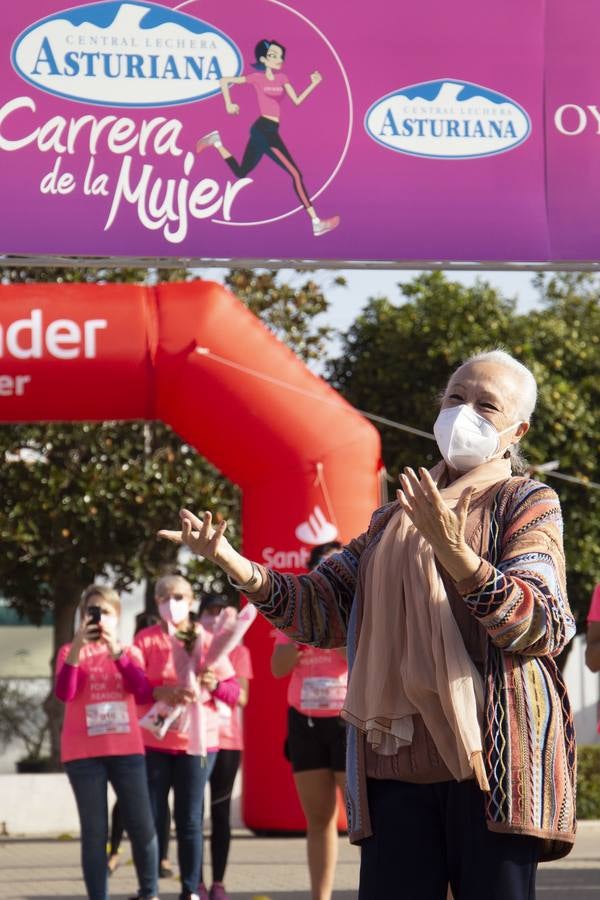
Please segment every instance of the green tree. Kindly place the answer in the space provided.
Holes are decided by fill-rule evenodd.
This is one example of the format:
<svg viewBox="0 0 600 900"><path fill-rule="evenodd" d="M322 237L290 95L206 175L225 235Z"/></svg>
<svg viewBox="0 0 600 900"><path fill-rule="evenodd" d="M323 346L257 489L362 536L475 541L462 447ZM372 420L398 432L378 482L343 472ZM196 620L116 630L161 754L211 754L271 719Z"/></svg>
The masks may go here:
<svg viewBox="0 0 600 900"><path fill-rule="evenodd" d="M597 412L600 401L600 281L595 275L575 273L552 276L539 275L534 281L540 296L541 308L521 317L518 326L521 338L513 343L515 354L534 370L539 384L539 397L531 440L527 443L531 461L558 460L560 471L583 480L600 483L600 428ZM580 628L584 627L592 589L600 579L600 491L548 478L549 483L558 491L565 515L565 543L567 554L569 594Z"/></svg>
<svg viewBox="0 0 600 900"><path fill-rule="evenodd" d="M284 342L305 362L320 361L326 353L327 341L332 335L332 327L316 323L315 319L327 311L328 302L324 293L310 276L305 278L300 272L294 283L281 282L276 271L261 271L240 269L231 271L225 280L226 285L249 307L278 338ZM332 276L332 285L342 286L346 283L341 276Z"/></svg>
<svg viewBox="0 0 600 900"><path fill-rule="evenodd" d="M597 407L599 390L600 282L589 276L560 276L536 279L543 308L527 314L517 314L515 300L507 298L482 280L470 288L452 281L441 273L429 273L400 286L403 301L399 306L384 298L371 299L344 338L340 356L328 366L333 385L356 407L431 433L440 394L453 370L463 359L476 352L501 346L532 368L539 384L539 401L531 430L523 443L525 452L533 465L557 459L563 472L599 483ZM600 492L547 477L559 494L563 508L570 598L582 628L591 591L600 571ZM434 441L380 425L385 463L393 482L405 465L432 464L439 456Z"/></svg>
<svg viewBox="0 0 600 900"><path fill-rule="evenodd" d="M230 520L229 534L235 545L239 540L239 491L162 422L97 423L16 425L0 428L0 451L6 464L0 468L0 489L4 501L0 516L0 580L3 594L22 616L38 625L47 609L53 611L55 651L71 638L74 614L82 588L99 577L110 578L119 590L145 578L149 581L177 565L177 548L155 538L157 529L175 520L183 503L195 509L209 508ZM289 335L290 345L308 361L320 353L327 332L312 320L326 309L326 300L313 281L305 282L297 289L280 282L275 272L256 275L242 270L230 274L229 284L280 338ZM0 281L11 283L30 281L137 282L163 280L188 280L197 276L182 269L148 273L144 270L24 269L0 269ZM227 583L201 562L193 560L186 564L186 574L203 589L229 590ZM62 707L49 692L46 707L50 719L53 758L58 759Z"/></svg>

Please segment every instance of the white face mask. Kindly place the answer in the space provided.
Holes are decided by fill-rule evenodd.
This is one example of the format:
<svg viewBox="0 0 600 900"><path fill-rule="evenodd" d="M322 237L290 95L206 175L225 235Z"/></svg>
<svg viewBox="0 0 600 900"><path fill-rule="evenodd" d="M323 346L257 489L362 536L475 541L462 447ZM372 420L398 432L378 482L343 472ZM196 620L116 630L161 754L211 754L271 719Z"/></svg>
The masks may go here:
<svg viewBox="0 0 600 900"><path fill-rule="evenodd" d="M103 628L108 632L112 634L116 633L118 622L118 618L115 614L110 614L102 613L101 618L101 623Z"/></svg>
<svg viewBox="0 0 600 900"><path fill-rule="evenodd" d="M159 604L158 608L161 619L170 624L178 625L187 619L189 615L189 603L187 599L176 600L172 598Z"/></svg>
<svg viewBox="0 0 600 900"><path fill-rule="evenodd" d="M440 452L448 465L462 474L497 457L500 453L500 436L520 426L520 420L499 432L488 420L478 414L468 405L462 404L441 411L434 425L434 433Z"/></svg>

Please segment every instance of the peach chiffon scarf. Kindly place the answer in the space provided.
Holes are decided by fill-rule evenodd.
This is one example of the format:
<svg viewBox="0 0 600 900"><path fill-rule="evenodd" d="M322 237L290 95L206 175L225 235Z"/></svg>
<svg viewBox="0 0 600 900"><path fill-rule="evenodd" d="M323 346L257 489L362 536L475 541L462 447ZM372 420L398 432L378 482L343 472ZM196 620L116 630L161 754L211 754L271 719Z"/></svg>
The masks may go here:
<svg viewBox="0 0 600 900"><path fill-rule="evenodd" d="M458 781L475 775L482 789L488 789L482 762L482 734L483 680L467 651L453 614L431 545L421 536L402 509L398 507L385 529L380 541L367 566L365 578L364 609L357 650L342 716L367 735L367 740L378 754L394 755L400 747L412 743L414 713L421 716L446 766ZM466 488L476 488L471 503L478 494L511 476L510 460L498 459L480 465L440 490L443 499L453 509ZM445 463L439 463L430 473L438 485L446 472Z"/></svg>

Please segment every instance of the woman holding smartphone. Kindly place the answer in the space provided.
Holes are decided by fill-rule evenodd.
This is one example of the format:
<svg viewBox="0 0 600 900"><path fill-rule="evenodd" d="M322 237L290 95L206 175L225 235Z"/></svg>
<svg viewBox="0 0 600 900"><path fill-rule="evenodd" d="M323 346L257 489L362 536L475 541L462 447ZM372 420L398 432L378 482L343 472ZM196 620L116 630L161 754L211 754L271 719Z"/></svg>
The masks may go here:
<svg viewBox="0 0 600 900"><path fill-rule="evenodd" d="M143 744L137 719L135 698L149 689L139 651L132 647L122 647L117 637L121 606L118 594L106 586L92 585L83 592L80 606L81 624L72 642L60 648L57 659L55 693L66 705L61 741L61 758L75 795L80 820L82 867L89 900L108 900L106 850L108 826L107 787L111 782L118 799L125 827L130 838L139 885L138 897L142 900L157 900L158 848L148 793Z"/></svg>

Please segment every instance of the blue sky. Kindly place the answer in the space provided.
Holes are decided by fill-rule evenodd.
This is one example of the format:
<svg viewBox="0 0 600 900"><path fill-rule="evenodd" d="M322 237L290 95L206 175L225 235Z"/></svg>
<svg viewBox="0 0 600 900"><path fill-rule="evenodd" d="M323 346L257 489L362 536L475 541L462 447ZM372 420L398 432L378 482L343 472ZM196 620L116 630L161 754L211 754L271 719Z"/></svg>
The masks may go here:
<svg viewBox="0 0 600 900"><path fill-rule="evenodd" d="M343 274L349 285L345 288L334 287L326 291L331 304L330 309L323 319L336 328L344 331L352 323L369 297L383 295L392 300L399 300L400 294L397 286L399 282L412 280L419 273L415 271L393 270L341 270L337 272L319 270L315 275L318 282L324 286L330 285L336 274ZM453 272L448 277L467 285L472 285L478 277L486 280L499 289L507 296L517 297L519 310L525 312L537 305L537 295L532 286L533 273L527 272ZM291 272L287 271L281 275L295 277Z"/></svg>

